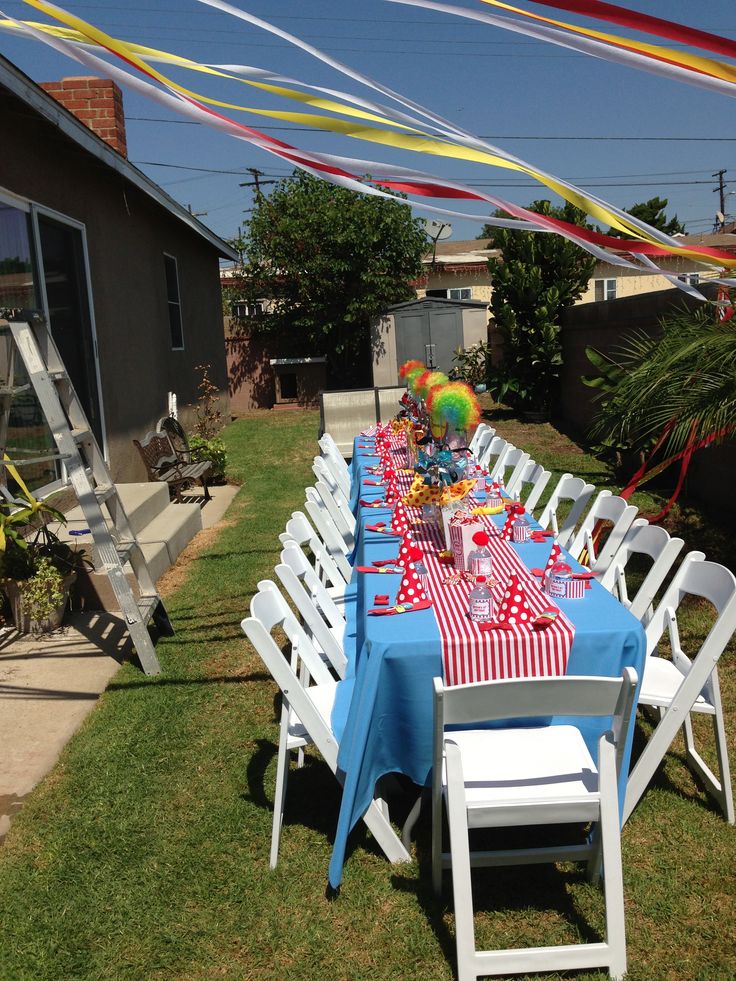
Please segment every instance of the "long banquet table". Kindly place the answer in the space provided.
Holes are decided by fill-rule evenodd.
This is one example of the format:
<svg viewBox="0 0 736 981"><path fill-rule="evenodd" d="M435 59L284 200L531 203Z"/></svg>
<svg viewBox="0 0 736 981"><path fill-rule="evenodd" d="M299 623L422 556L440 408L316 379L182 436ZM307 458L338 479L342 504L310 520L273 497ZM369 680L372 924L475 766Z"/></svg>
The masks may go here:
<svg viewBox="0 0 736 981"><path fill-rule="evenodd" d="M340 745L338 763L344 781L342 802L329 873L329 884L336 889L341 882L348 834L370 804L378 778L390 773L403 773L420 787L431 784L432 725L432 678L443 674L442 643L437 619L432 608L395 616L367 616L375 594L383 593L394 599L401 579L397 575L354 573L349 589L355 601L347 604L348 632L355 635L355 648L349 659L348 683L339 686L331 723ZM581 599L555 601L575 629L566 669L568 675L620 676L624 667L633 666L641 679L646 642L641 624L596 581ZM360 437L356 440L352 464L353 498L357 519L355 565L370 565L373 561L397 556L399 539L365 530L378 521L391 522L389 509L359 507L359 500L381 498L383 489L365 484L365 478L379 480L366 470L379 462L375 454ZM543 567L551 547L549 541L512 546L527 568ZM610 726L610 719L575 720L595 758L597 738ZM633 735L633 726L624 753L620 796L623 800ZM550 724L567 724L572 720L555 716ZM505 514L493 517L494 523L502 524Z"/></svg>

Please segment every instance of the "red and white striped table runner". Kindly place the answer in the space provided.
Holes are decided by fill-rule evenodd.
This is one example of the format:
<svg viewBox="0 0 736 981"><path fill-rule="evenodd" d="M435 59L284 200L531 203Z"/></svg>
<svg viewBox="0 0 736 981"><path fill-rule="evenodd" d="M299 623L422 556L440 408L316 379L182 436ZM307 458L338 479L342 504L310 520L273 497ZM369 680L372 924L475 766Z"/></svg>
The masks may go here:
<svg viewBox="0 0 736 981"><path fill-rule="evenodd" d="M440 563L437 553L446 547L442 530L431 524L416 524L411 527L412 536L425 553L424 560L428 574L430 594L441 637L445 683L451 685L506 678L564 675L574 635L574 627L561 611L549 627L541 631L522 626L507 630L482 630L466 616L471 583L461 582L456 585L444 585L444 580L453 573L454 567ZM500 584L492 590L497 611L511 573L520 574L533 618L556 604L540 589L539 580L532 576L515 551L514 546L493 536L489 545L493 558L493 574ZM406 466L405 444L401 438L391 440L391 451L397 469ZM403 495L409 489L413 474L398 473L399 490ZM421 518L421 508L406 508L410 518ZM492 524L490 518L481 515L480 520L489 528Z"/></svg>

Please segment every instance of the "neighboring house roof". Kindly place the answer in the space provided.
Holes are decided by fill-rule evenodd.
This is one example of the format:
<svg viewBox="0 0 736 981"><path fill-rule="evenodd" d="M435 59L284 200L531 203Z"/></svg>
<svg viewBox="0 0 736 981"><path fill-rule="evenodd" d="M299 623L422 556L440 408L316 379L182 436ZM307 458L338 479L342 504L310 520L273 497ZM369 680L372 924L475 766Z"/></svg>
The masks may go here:
<svg viewBox="0 0 736 981"><path fill-rule="evenodd" d="M473 240L437 242L435 248L429 251L423 258L423 263L431 264L434 256L435 264L440 264L444 266L482 265L487 263L489 257L499 255L499 250L491 248L491 239L477 239Z"/></svg>
<svg viewBox="0 0 736 981"><path fill-rule="evenodd" d="M238 258L237 252L172 198L167 193L87 127L12 63L0 55L0 84L83 149L114 170L210 244L220 256L234 260Z"/></svg>

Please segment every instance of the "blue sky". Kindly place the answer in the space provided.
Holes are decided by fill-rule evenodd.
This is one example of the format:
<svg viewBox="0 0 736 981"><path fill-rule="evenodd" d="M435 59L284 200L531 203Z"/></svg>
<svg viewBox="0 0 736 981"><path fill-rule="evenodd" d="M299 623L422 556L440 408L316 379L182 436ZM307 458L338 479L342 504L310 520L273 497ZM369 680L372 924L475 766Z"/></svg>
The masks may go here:
<svg viewBox="0 0 736 981"><path fill-rule="evenodd" d="M547 171L577 183L622 208L659 194L692 232L710 232L718 205L714 172L726 169L727 210L736 216L736 106L731 99L450 16L380 0L242 1L235 4L314 44L340 60ZM234 236L252 204L252 192L238 184L250 178L245 169L256 166L271 180L287 174L289 168L256 149L203 126L191 124L137 94L124 91L129 158L181 203L191 206L213 230L225 237ZM193 0L123 0L116 4L88 0L60 5L114 35L207 62L248 64L367 95L368 91L277 38ZM551 194L528 179L492 168L389 150L325 133L289 132L281 124L239 114L238 118L303 147L402 164L475 184L521 205ZM690 0L636 0L635 9L736 39L736 8L731 0L696 3ZM0 34L0 51L38 82L90 72L39 43ZM224 88L184 72L176 79L215 97L256 104L253 94L240 86ZM44 17L18 0L5 0L0 8L13 17L40 20ZM481 225L455 220L453 239L474 238ZM555 17L551 10L520 0L519 6ZM257 105L286 108L271 97L263 97ZM465 1L462 6L484 10L483 4Z"/></svg>

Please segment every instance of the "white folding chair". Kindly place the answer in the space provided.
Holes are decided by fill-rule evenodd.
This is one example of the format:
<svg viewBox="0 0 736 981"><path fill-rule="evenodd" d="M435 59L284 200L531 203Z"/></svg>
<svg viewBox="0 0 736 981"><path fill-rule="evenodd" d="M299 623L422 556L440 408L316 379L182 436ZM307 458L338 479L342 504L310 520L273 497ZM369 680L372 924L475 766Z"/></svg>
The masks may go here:
<svg viewBox="0 0 736 981"><path fill-rule="evenodd" d="M348 498L343 492L338 481L321 456L315 456L313 462L312 469L317 481L321 481L327 485L331 496L338 508L346 526L353 533L355 529L355 519Z"/></svg>
<svg viewBox="0 0 736 981"><path fill-rule="evenodd" d="M452 868L459 981L469 981L483 975L569 970L606 966L613 978L621 978L627 969L617 781L637 683L636 671L627 667L622 678L566 677L501 681L444 688L441 679L434 678L433 826L432 831L433 881L436 893L440 893L443 866ZM602 866L605 903L606 941L575 945L476 951L470 866L510 865L586 860L590 877L598 875ZM579 844L478 852L470 852L469 831L477 828L588 823L597 824L592 840ZM597 760L592 759L579 729L572 725L459 730L451 727L541 715L613 716L613 728L599 739ZM443 854L441 848L442 797L445 796L451 852Z"/></svg>
<svg viewBox="0 0 736 981"><path fill-rule="evenodd" d="M492 474L500 456L509 444L508 441L499 436L494 435L487 444L482 453L478 457L478 461L482 467Z"/></svg>
<svg viewBox="0 0 736 981"><path fill-rule="evenodd" d="M349 549L353 549L355 545L355 520L352 514L348 517L336 500L330 487L321 477L315 484L315 488L318 494Z"/></svg>
<svg viewBox="0 0 736 981"><path fill-rule="evenodd" d="M350 498L351 479L350 472L344 460L340 455L340 462L329 452L324 451L320 442L321 455L320 458L323 462L331 476L337 483L345 497Z"/></svg>
<svg viewBox="0 0 736 981"><path fill-rule="evenodd" d="M573 536L574 530L580 517L587 506L595 490L594 485L588 484L581 478L565 473L560 478L548 502L540 515L539 522L542 529L551 528L559 544L565 549ZM571 506L560 527L559 523L558 510L563 502L570 502Z"/></svg>
<svg viewBox="0 0 736 981"><path fill-rule="evenodd" d="M322 651L340 678L345 676L347 661L345 650L346 619L331 599L301 550L295 543L288 543L281 553L280 562L275 568L275 573L297 609L315 646Z"/></svg>
<svg viewBox="0 0 736 981"><path fill-rule="evenodd" d="M494 428L490 427L486 427L481 433L477 440L471 441L472 454L478 462L481 462L487 448L494 437L496 432Z"/></svg>
<svg viewBox="0 0 736 981"><path fill-rule="evenodd" d="M602 573L607 570L637 515L638 508L627 503L625 499L606 490L601 490L575 535L568 549L571 555L586 565L593 572ZM605 529L607 533L602 544L596 533Z"/></svg>
<svg viewBox="0 0 736 981"><path fill-rule="evenodd" d="M324 432L318 441L320 447L323 452L333 458L335 463L344 467L346 472L350 471L346 460L333 437L329 432Z"/></svg>
<svg viewBox="0 0 736 981"><path fill-rule="evenodd" d="M488 424L481 422L478 425L469 445L470 452L477 458L478 454L478 449L481 443L485 446L495 432ZM487 432L489 435L486 437Z"/></svg>
<svg viewBox="0 0 736 981"><path fill-rule="evenodd" d="M641 797L679 729L683 727L687 762L720 805L728 822L734 824L734 808L724 720L717 669L717 661L736 630L736 577L724 566L705 560L702 552L691 552L686 555L645 630L647 639L647 656L639 700L639 706L650 706L658 710L659 720L629 776L624 809L624 821L628 818ZM715 608L717 616L699 651L691 658L683 652L678 628L677 611L686 595L704 598ZM695 748L691 713L710 715L712 719L720 779L715 776ZM659 642L667 634L672 654L668 657L656 655Z"/></svg>
<svg viewBox="0 0 736 981"><path fill-rule="evenodd" d="M599 580L602 586L614 594L629 611L646 626L651 618L656 595L684 545L684 541L679 538L672 538L663 527L651 524L644 518L636 518L608 567ZM636 556L646 556L652 560L651 566L631 598L626 572L629 561Z"/></svg>
<svg viewBox="0 0 736 981"><path fill-rule="evenodd" d="M305 490L305 508L309 517L317 530L330 555L338 566L342 575L347 579L352 575L352 569L347 557L350 553L351 549L333 520L316 488L308 486Z"/></svg>
<svg viewBox="0 0 736 981"><path fill-rule="evenodd" d="M275 584L263 583L264 588L255 595L251 603L251 616L241 621L241 627L283 693L282 720L277 767L277 777L270 857L271 869L277 864L289 764L289 752L310 743L314 744L334 774L340 779L337 769L338 742L331 728L330 718L338 686L297 622ZM391 862L409 861L410 857L393 830L382 806L374 799L362 818ZM272 630L282 629L292 643L291 660L285 657L272 636Z"/></svg>
<svg viewBox="0 0 736 981"><path fill-rule="evenodd" d="M530 459L522 470L512 489L507 486L508 493L518 494L519 499L528 513L532 514L551 477L551 473Z"/></svg>
<svg viewBox="0 0 736 981"><path fill-rule="evenodd" d="M498 481L503 480L506 491L509 495L513 496L515 486L518 485L521 474L530 457L528 453L509 445L504 452L500 455L494 468L493 479Z"/></svg>
<svg viewBox="0 0 736 981"><path fill-rule="evenodd" d="M344 597L347 581L334 560L303 512L295 511L285 526L285 531L278 536L280 541L284 546L289 542L295 542L302 549L308 547L313 557L313 566L316 574L325 585L330 596L338 606Z"/></svg>

